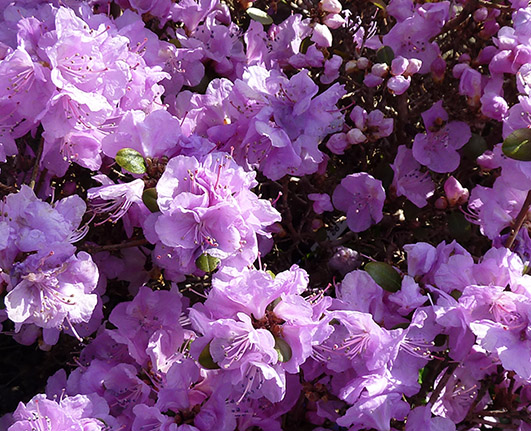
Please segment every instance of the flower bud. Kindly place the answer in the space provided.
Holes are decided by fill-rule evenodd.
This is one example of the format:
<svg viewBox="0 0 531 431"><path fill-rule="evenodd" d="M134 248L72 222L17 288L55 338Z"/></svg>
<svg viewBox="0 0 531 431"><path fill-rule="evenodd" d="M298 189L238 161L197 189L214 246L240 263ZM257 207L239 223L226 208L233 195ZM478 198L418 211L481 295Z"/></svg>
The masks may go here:
<svg viewBox="0 0 531 431"><path fill-rule="evenodd" d="M346 134L348 142L352 145L354 145L362 143L367 142L367 138L363 132L357 128L353 128Z"/></svg>
<svg viewBox="0 0 531 431"><path fill-rule="evenodd" d="M444 210L448 207L448 203L447 199L443 196L437 199L434 204L435 208L439 210Z"/></svg>
<svg viewBox="0 0 531 431"><path fill-rule="evenodd" d="M458 180L451 176L445 181L444 188L445 194L450 206L462 205L462 204L466 203L469 197L469 193L468 189L462 187Z"/></svg>
<svg viewBox="0 0 531 431"><path fill-rule="evenodd" d="M342 8L342 7L341 3L337 0L321 0L319 4L319 7L322 11L334 14L337 14L341 12Z"/></svg>
<svg viewBox="0 0 531 431"><path fill-rule="evenodd" d="M335 249L333 255L330 259L328 263L329 267L333 270L338 271L342 276L356 269L360 266L360 261L358 252L346 247L340 246Z"/></svg>
<svg viewBox="0 0 531 431"><path fill-rule="evenodd" d="M323 22L328 28L332 29L336 29L340 27L346 23L346 21L341 15L337 14L329 14L324 18Z"/></svg>
<svg viewBox="0 0 531 431"><path fill-rule="evenodd" d="M363 70L367 69L370 63L370 61L365 57L359 57L357 61L357 65L358 69Z"/></svg>
<svg viewBox="0 0 531 431"><path fill-rule="evenodd" d="M481 22L486 20L488 16L488 9L484 7L481 7L474 12L473 17L476 22Z"/></svg>
<svg viewBox="0 0 531 431"><path fill-rule="evenodd" d="M345 65L345 71L347 74L351 74L357 71L358 70L357 60L349 60Z"/></svg>

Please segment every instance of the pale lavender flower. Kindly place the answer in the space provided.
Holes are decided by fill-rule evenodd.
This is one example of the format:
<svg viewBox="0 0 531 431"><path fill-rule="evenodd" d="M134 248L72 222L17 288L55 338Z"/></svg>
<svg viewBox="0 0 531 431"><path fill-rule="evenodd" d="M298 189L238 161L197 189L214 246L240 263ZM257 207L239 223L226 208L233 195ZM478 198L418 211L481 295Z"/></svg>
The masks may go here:
<svg viewBox="0 0 531 431"><path fill-rule="evenodd" d="M81 251L74 257L72 245L57 245L49 249L44 248L35 254L31 255L22 262L15 264L11 272L12 282L5 300L8 317L15 323L18 329L23 324L33 323L42 328L54 328L61 329L66 322L71 327L73 323L88 322L97 303L97 296L91 292L96 288L98 277L98 271L89 254Z"/></svg>
<svg viewBox="0 0 531 431"><path fill-rule="evenodd" d="M174 250L170 253L178 256L178 262L168 263L178 272L185 274L195 272L195 260L205 252L222 260L222 265L230 265L242 268L254 262L258 254L257 235L269 237L268 227L275 222L280 220L280 215L272 206L270 202L258 197L249 190L256 185L254 172L246 172L226 153L211 153L201 161L194 157L178 156L169 161L163 174L157 185L159 212L151 215L143 224L148 240L154 243L159 243Z"/></svg>
<svg viewBox="0 0 531 431"><path fill-rule="evenodd" d="M71 397L64 397L58 402L47 399L45 395L41 394L34 396L27 404L20 403L13 415L15 423L8 428L8 431L56 430L58 431L75 430L105 431L108 427L106 422L112 423L112 419L109 415L109 409L105 401L99 397L94 395L89 397L84 395L78 395Z"/></svg>

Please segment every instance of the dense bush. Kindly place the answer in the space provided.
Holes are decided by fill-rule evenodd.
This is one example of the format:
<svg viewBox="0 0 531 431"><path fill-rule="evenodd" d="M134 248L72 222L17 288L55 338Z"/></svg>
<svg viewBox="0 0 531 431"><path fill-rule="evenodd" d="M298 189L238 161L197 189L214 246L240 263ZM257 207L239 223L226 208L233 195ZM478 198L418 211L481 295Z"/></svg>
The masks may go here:
<svg viewBox="0 0 531 431"><path fill-rule="evenodd" d="M0 428L12 431L375 430L531 430L531 237L531 8L526 0L356 0L241 1L197 0L8 0L1 3L0 58L0 240L2 385L3 411Z"/></svg>

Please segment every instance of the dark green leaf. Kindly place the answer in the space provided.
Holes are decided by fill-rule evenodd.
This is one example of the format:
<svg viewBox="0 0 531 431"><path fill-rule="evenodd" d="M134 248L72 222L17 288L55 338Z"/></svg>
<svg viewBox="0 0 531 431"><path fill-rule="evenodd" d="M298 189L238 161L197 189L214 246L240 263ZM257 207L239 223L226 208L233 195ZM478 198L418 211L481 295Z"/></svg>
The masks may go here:
<svg viewBox="0 0 531 431"><path fill-rule="evenodd" d="M483 137L477 134L473 134L468 142L463 148L463 154L469 158L474 160L485 152L488 148L486 141Z"/></svg>
<svg viewBox="0 0 531 431"><path fill-rule="evenodd" d="M306 54L308 49L313 43L310 36L308 36L302 40L299 48L299 52L303 54Z"/></svg>
<svg viewBox="0 0 531 431"><path fill-rule="evenodd" d="M505 155L510 158L521 161L531 161L531 129L527 128L523 128L515 131L508 136L504 141L502 146L502 150Z"/></svg>
<svg viewBox="0 0 531 431"><path fill-rule="evenodd" d="M462 242L468 240L471 234L472 234L471 225L466 219L462 212L454 211L448 215L448 228L450 233L452 237Z"/></svg>
<svg viewBox="0 0 531 431"><path fill-rule="evenodd" d="M142 201L151 212L154 213L159 211L159 209L157 201L157 193L156 188L147 188L149 189L145 189L142 195Z"/></svg>
<svg viewBox="0 0 531 431"><path fill-rule="evenodd" d="M279 337L274 337L275 339L275 344L274 349L277 351L278 357L279 362L287 362L291 359L292 355L292 351L291 348L288 343L281 338Z"/></svg>
<svg viewBox="0 0 531 431"><path fill-rule="evenodd" d="M264 25L269 25L273 23L273 20L271 16L270 16L264 11L260 9L252 7L251 7L246 10L246 12L250 17L252 19Z"/></svg>
<svg viewBox="0 0 531 431"><path fill-rule="evenodd" d="M370 262L365 265L364 270L369 273L369 274L377 284L385 290L391 292L395 292L399 290L401 286L401 278L398 272L390 265L386 263L382 262Z"/></svg>
<svg viewBox="0 0 531 431"><path fill-rule="evenodd" d="M393 51L391 47L387 46L382 46L376 53L376 59L378 63L385 63L390 67L391 67L391 63L395 56Z"/></svg>
<svg viewBox="0 0 531 431"><path fill-rule="evenodd" d="M131 148L123 148L117 152L115 159L119 166L128 171L135 174L142 174L146 172L146 167L144 159L142 155L137 151Z"/></svg>
<svg viewBox="0 0 531 431"><path fill-rule="evenodd" d="M210 350L210 341L203 349L200 354L199 357L198 361L200 365L204 368L209 369L220 369L220 366L216 363L214 361L211 355Z"/></svg>
<svg viewBox="0 0 531 431"><path fill-rule="evenodd" d="M196 263L197 268L198 268L207 273L209 273L215 270L218 266L220 262L220 259L212 256L207 253L203 253L202 255L197 258L195 263Z"/></svg>

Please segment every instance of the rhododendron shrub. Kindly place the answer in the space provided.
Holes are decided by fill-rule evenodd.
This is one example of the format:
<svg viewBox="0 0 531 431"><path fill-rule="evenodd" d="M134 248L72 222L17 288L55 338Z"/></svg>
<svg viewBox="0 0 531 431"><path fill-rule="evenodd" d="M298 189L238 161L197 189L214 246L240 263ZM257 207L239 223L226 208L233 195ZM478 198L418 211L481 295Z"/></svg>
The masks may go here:
<svg viewBox="0 0 531 431"><path fill-rule="evenodd" d="M527 1L313 0L297 1L143 0L5 0L0 7L0 366L1 431L250 431L254 430L417 431L531 430L531 7Z"/></svg>

